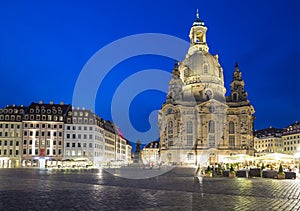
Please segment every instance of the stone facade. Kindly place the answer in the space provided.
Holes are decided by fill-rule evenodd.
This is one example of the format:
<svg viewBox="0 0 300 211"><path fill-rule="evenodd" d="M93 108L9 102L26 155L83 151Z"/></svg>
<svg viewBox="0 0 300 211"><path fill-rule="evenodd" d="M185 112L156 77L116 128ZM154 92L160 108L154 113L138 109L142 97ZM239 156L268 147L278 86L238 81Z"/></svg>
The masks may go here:
<svg viewBox="0 0 300 211"><path fill-rule="evenodd" d="M244 89L245 84L242 78L242 74L237 63L234 71L231 86L231 92L229 96L225 96L226 91L224 84L223 70L218 60L218 55L211 55L206 40L206 34L207 28L197 13L196 19L190 31L190 47L183 61L175 64L172 74L172 78L169 83L169 89L167 98L160 111L158 119L160 132L160 153L162 162L177 164L204 164L220 162L225 162L226 157L236 154L242 154L253 155L253 131L254 109L247 98L248 94Z"/></svg>

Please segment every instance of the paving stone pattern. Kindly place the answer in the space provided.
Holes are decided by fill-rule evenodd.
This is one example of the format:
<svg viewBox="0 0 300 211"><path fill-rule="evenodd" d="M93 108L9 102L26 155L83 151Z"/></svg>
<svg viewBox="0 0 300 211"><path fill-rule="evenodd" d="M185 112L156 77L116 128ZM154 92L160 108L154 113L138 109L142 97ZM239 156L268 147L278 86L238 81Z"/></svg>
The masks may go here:
<svg viewBox="0 0 300 211"><path fill-rule="evenodd" d="M214 211L225 210L300 210L300 180L280 180L260 178L235 178L233 179L221 177L215 178L160 176L155 178L137 180L114 177L108 173L100 170L53 170L21 169L0 169L0 210L214 210Z"/></svg>

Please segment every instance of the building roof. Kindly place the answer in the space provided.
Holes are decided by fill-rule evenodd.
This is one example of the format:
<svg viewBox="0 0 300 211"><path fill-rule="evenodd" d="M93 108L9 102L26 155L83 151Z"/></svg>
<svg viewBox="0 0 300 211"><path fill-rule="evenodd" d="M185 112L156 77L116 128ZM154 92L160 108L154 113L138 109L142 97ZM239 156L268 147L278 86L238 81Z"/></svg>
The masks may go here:
<svg viewBox="0 0 300 211"><path fill-rule="evenodd" d="M283 135L288 135L293 134L300 133L300 122L296 121L296 122L290 125L283 129Z"/></svg>
<svg viewBox="0 0 300 211"><path fill-rule="evenodd" d="M116 134L116 132L115 128L114 123L108 120L105 120L103 126L105 130L109 131L114 134Z"/></svg>
<svg viewBox="0 0 300 211"><path fill-rule="evenodd" d="M0 121L8 121L17 122L21 122L24 114L27 108L28 107L22 106L24 105L19 106L13 105L8 105L4 108L0 108Z"/></svg>
<svg viewBox="0 0 300 211"><path fill-rule="evenodd" d="M75 123L73 117L77 118L77 117L86 119L91 120L91 119L93 120L92 122L88 121L88 124L97 125L103 128L104 120L100 117L98 116L90 110L88 110L84 108L77 108L71 107L68 111L65 119L65 123L71 124L82 124L82 121L81 123L77 121Z"/></svg>
<svg viewBox="0 0 300 211"><path fill-rule="evenodd" d="M196 14L196 18L193 24L193 26L205 26L205 25L204 21L200 20L199 15L199 11L197 8Z"/></svg>
<svg viewBox="0 0 300 211"><path fill-rule="evenodd" d="M274 129L271 125L269 128L259 130L255 130L254 132L254 136L258 138L262 138L275 137L281 137L283 132L283 129L275 128Z"/></svg>
<svg viewBox="0 0 300 211"><path fill-rule="evenodd" d="M143 148L154 148L157 149L155 148L159 149L160 146L159 141L154 141L149 143Z"/></svg>
<svg viewBox="0 0 300 211"><path fill-rule="evenodd" d="M68 110L72 107L71 106L70 104L65 104L62 102L58 104L56 104L52 101L49 102L51 103L45 103L42 101L41 101L38 103L32 102L27 109L25 113L26 114L42 114L49 115L54 114L59 116L64 115L66 115Z"/></svg>

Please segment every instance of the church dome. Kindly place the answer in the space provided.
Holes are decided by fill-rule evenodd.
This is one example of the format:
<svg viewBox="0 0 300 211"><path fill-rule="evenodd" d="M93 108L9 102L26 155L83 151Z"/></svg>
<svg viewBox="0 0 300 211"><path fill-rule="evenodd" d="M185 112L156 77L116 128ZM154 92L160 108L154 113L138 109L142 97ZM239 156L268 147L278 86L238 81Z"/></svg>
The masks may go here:
<svg viewBox="0 0 300 211"><path fill-rule="evenodd" d="M212 76L215 80L219 79L221 83L223 80L223 76L222 69L218 61L218 60L217 56L213 56L209 53L204 51L198 50L193 51L195 52L189 52L186 57L183 61L181 67L181 76L183 76L184 81L190 77L196 77L200 79L201 81L196 80L198 81L196 82L208 82L212 80Z"/></svg>

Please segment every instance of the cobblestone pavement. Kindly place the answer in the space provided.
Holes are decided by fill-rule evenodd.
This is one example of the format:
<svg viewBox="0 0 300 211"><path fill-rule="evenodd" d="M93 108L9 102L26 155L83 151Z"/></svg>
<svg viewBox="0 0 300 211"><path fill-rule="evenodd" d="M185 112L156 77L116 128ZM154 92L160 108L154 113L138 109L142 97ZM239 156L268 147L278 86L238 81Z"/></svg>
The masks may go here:
<svg viewBox="0 0 300 211"><path fill-rule="evenodd" d="M300 180L279 180L259 178L235 178L233 179L220 177L218 178L203 178L164 176L143 180L133 180L115 177L107 173L100 170L50 170L28 169L0 169L0 210L215 210L213 211L223 210L300 210Z"/></svg>

